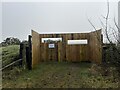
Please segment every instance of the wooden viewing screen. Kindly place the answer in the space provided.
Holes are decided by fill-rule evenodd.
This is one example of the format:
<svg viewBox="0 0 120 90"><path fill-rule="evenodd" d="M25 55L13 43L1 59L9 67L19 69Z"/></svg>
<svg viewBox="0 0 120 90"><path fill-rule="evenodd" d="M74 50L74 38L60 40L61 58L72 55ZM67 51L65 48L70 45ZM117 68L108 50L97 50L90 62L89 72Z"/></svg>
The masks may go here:
<svg viewBox="0 0 120 90"><path fill-rule="evenodd" d="M89 61L99 63L103 62L102 61L102 42L103 44L102 38L101 29L96 31L88 33L72 33L56 34L40 34L32 30L32 67L34 67L41 62L46 61L68 61L72 62ZM56 42L52 42L44 43L42 42L42 38L62 38L62 41ZM87 44L68 44L68 40L87 40Z"/></svg>

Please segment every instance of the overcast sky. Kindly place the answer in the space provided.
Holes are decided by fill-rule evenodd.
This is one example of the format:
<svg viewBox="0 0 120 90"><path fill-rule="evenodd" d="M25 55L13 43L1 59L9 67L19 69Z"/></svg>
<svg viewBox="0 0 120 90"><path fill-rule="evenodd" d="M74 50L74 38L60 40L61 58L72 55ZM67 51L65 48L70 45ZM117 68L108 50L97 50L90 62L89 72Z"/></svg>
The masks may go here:
<svg viewBox="0 0 120 90"><path fill-rule="evenodd" d="M89 23L87 19L88 17L98 29L102 27L99 19L104 20L101 16L101 15L105 16L107 11L107 6L106 2L3 2L2 5L2 37L3 41L6 37L16 37L20 39L21 40L26 40L29 34L31 34L31 29L32 29L40 33L56 33L75 32L88 32L93 31L93 28ZM113 24L112 22L114 17L115 15L117 20L118 7L118 3L116 2L110 2L110 24L114 25ZM1 39L0 41L1 43Z"/></svg>

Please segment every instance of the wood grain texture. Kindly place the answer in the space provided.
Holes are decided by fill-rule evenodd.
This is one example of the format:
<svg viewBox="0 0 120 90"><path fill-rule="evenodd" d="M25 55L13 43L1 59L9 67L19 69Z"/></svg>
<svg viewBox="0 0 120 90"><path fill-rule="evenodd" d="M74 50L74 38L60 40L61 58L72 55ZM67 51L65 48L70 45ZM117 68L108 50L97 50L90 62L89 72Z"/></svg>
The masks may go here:
<svg viewBox="0 0 120 90"><path fill-rule="evenodd" d="M99 63L101 63L102 59L102 39L101 30L98 30L93 32L87 33L71 33L55 34L39 34L33 31L32 32L32 65L38 64L38 62L43 61L68 61L72 62L89 61ZM53 44L55 44L55 48L52 48L52 49L48 47L49 43L42 43L42 38L62 38L62 42L57 42ZM84 40L82 39L86 39L88 40L88 44L74 45L68 45L68 40Z"/></svg>
<svg viewBox="0 0 120 90"><path fill-rule="evenodd" d="M34 68L36 64L37 65L39 63L41 58L40 55L41 51L40 53L40 44L39 33L36 32L32 30L32 68Z"/></svg>

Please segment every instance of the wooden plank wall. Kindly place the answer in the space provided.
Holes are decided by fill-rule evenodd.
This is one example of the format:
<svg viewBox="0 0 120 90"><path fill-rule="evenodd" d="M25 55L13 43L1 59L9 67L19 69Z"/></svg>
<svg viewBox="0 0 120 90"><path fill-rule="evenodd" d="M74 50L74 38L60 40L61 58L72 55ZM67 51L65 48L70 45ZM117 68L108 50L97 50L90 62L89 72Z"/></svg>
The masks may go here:
<svg viewBox="0 0 120 90"><path fill-rule="evenodd" d="M88 51L89 53L88 46L89 45L70 45L66 44L66 58L67 56L66 60L69 61L75 62L84 61L89 61L88 54L89 56ZM89 42L89 33L77 33L73 34L70 34L66 35L66 43L67 41L68 40L78 40L87 39Z"/></svg>
<svg viewBox="0 0 120 90"><path fill-rule="evenodd" d="M50 44L47 43L41 43L41 60L40 58L41 62L44 61L57 61L58 59L58 45L59 44L55 43L55 48L51 48L51 50L48 45Z"/></svg>
<svg viewBox="0 0 120 90"><path fill-rule="evenodd" d="M33 65L39 63L37 62L50 61L68 61L72 62L87 61L91 61L99 63L102 61L102 48L101 50L102 45L101 34L101 30L99 30L94 32L88 33L73 33L57 34L39 34L33 31L32 32L32 55L33 53L32 57ZM49 49L48 46L50 44L46 43L42 43L42 38L62 38L62 42L55 43L55 48L53 49ZM88 40L88 44L86 45L69 45L67 44L68 40L80 40L82 39L86 39ZM100 39L100 41L97 40Z"/></svg>
<svg viewBox="0 0 120 90"><path fill-rule="evenodd" d="M89 47L90 50L89 57L93 63L94 62L101 63L102 61L102 36L101 38L102 34L101 36L101 30L98 30L90 33Z"/></svg>
<svg viewBox="0 0 120 90"><path fill-rule="evenodd" d="M34 65L37 65L40 61L41 57L40 56L40 43L39 34L36 32L32 30L32 68L36 66Z"/></svg>
<svg viewBox="0 0 120 90"><path fill-rule="evenodd" d="M41 59L42 57L41 61L44 61L49 60L47 61L51 60L50 61L54 60L61 61L73 61L73 62L77 61L75 62L80 61L86 61L86 60L88 61L87 51L88 49L88 45L69 45L67 44L67 40L70 40L74 39L72 40L77 39L75 40L80 39L89 39L87 35L89 34L87 33L81 33L77 34L79 33L76 33L72 34L57 34L59 35L55 34L40 34L40 40L43 38L54 38L52 37L57 38L62 38L62 42L56 43L55 44L55 48L53 49L49 49L48 47L48 43L43 43L41 42L40 44L42 53L41 51Z"/></svg>

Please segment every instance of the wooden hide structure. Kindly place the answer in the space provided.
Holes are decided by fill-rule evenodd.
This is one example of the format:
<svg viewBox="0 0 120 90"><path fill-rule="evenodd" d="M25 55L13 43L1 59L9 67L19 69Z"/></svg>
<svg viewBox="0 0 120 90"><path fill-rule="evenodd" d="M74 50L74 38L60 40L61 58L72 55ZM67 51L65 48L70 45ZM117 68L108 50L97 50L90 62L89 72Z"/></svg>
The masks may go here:
<svg viewBox="0 0 120 90"><path fill-rule="evenodd" d="M85 61L89 61L97 63L101 63L102 61L102 38L101 29L93 32L87 33L72 33L56 34L40 34L32 30L32 68L34 67L41 62L46 61L63 61L76 62ZM56 48L49 48L49 43L42 43L42 38L62 38L62 40L63 41L54 43L55 47ZM83 40L86 39L88 40L88 44L80 44L72 45L68 45L68 40Z"/></svg>

